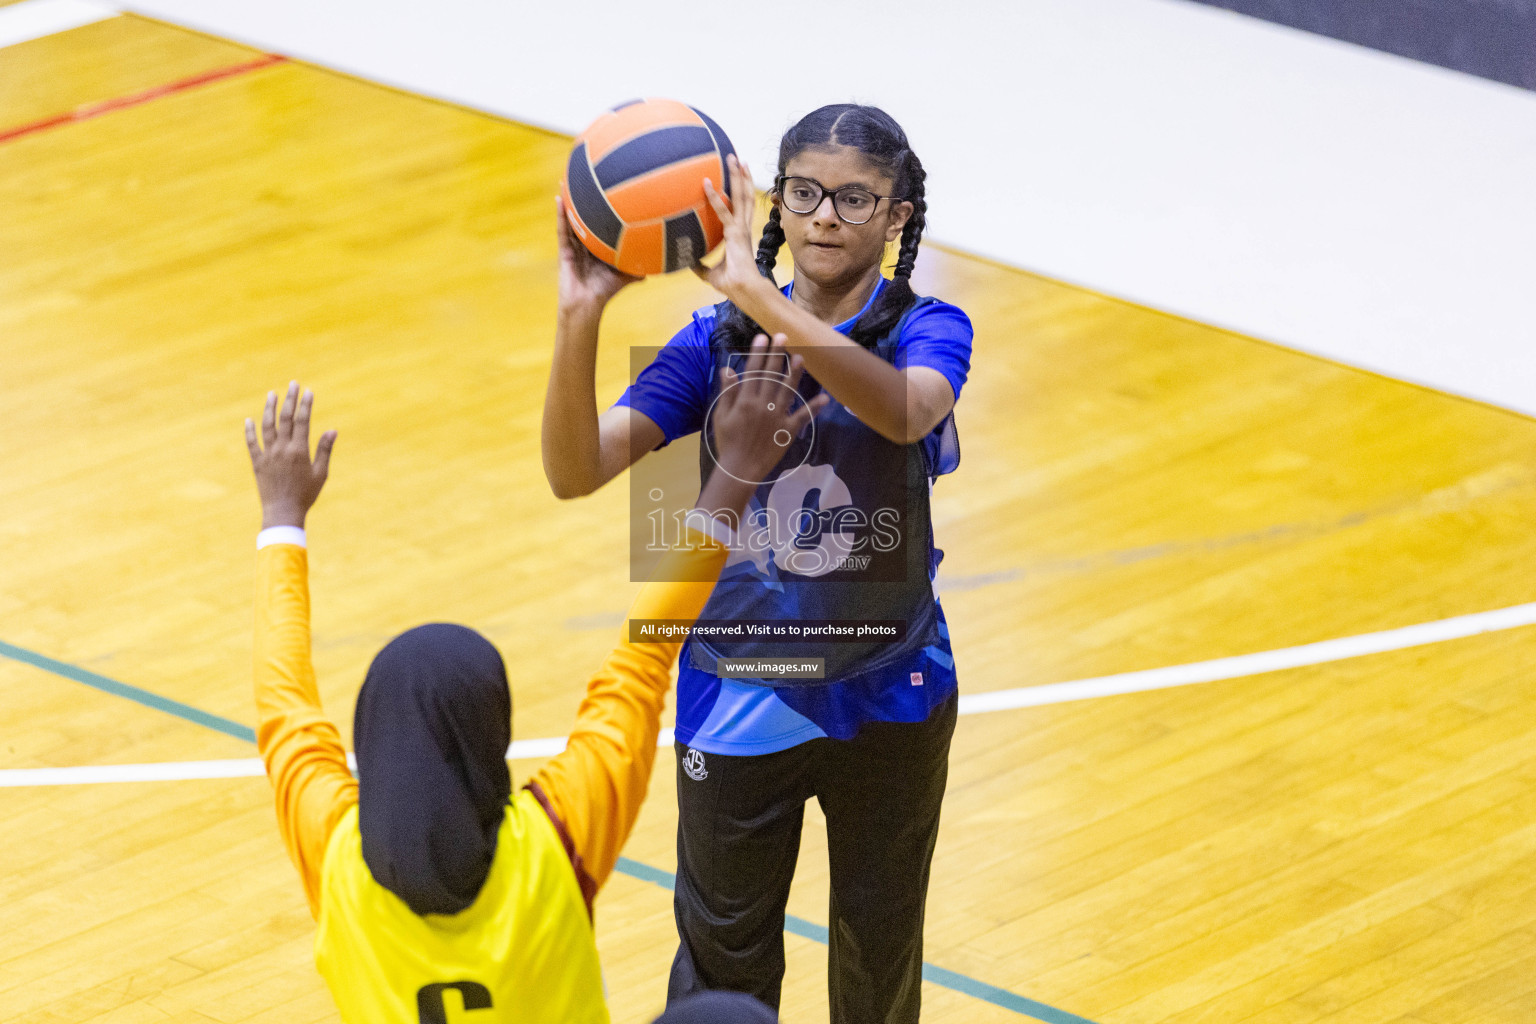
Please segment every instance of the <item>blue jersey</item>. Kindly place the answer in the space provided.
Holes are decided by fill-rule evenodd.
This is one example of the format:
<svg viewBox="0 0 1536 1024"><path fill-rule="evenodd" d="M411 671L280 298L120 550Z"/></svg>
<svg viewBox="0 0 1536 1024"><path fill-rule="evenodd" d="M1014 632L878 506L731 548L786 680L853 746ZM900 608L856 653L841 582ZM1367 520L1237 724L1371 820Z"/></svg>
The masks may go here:
<svg viewBox="0 0 1536 1024"><path fill-rule="evenodd" d="M695 666L688 650L683 651L678 686L677 739L702 751L731 755L777 752L816 737L851 738L866 721L920 722L957 690L955 668L942 612L935 608L938 619L937 640L871 670L819 686L771 687L720 678ZM702 429L706 417L715 365L709 341L715 325L715 307L706 307L670 341L617 402L640 411L662 428L666 443ZM930 301L909 313L896 348L893 363L899 368L921 365L940 371L959 397L969 370L972 330L969 320L956 306ZM921 442L935 473L952 471L955 452L943 451L938 429ZM857 316L835 327L844 335L850 332ZM930 549L928 564L935 568L943 553ZM883 278L868 301L872 304L885 287Z"/></svg>

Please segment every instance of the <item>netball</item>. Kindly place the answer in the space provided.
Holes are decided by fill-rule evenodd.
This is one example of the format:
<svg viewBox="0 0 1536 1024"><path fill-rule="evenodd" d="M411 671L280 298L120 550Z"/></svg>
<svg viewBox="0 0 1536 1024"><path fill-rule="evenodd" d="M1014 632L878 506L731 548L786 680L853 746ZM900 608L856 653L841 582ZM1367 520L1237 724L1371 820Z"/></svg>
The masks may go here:
<svg viewBox="0 0 1536 1024"><path fill-rule="evenodd" d="M721 241L723 229L706 200L702 182L707 178L723 191L729 187L725 159L735 151L726 135L711 118L689 105L669 99L645 99L622 104L598 117L575 141L561 188L566 211L575 233L595 256L625 273L644 276L688 268Z"/></svg>

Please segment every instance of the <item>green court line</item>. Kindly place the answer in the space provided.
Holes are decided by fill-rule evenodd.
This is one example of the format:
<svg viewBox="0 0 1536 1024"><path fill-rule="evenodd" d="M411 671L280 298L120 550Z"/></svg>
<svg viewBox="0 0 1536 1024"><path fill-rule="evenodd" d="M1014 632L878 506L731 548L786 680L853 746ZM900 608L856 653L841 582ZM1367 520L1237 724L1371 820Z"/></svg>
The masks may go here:
<svg viewBox="0 0 1536 1024"><path fill-rule="evenodd" d="M250 743L255 743L255 733L250 727L188 705L23 648L0 641L0 655L211 729ZM1095 1024L1089 1020L955 972L924 962L921 975L925 980L1049 1024ZM620 856L615 868L631 877L673 890L676 880L675 874ZM785 931L825 945L829 944L829 928L791 915L785 915Z"/></svg>
<svg viewBox="0 0 1536 1024"><path fill-rule="evenodd" d="M250 727L183 703L8 643L0 640L0 655L97 689L103 692L127 699L156 710L161 711L250 743L255 743L255 733Z"/></svg>
<svg viewBox="0 0 1536 1024"><path fill-rule="evenodd" d="M1048 1024L1095 1024L1087 1019L924 961L921 974L925 981L965 994ZM669 890L675 890L676 878L675 874L620 856L615 865L615 870L639 880L652 883ZM829 931L827 927L786 913L784 931L825 945L829 944Z"/></svg>

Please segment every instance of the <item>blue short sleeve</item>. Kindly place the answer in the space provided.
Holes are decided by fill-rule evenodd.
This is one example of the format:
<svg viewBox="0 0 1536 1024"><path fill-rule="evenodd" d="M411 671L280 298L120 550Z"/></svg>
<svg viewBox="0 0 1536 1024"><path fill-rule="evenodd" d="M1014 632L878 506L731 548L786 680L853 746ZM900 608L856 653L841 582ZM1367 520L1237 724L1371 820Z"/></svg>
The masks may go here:
<svg viewBox="0 0 1536 1024"><path fill-rule="evenodd" d="M914 311L904 326L896 356L897 367L924 366L938 370L951 385L957 401L968 376L974 331L968 316L956 306L943 302L933 302Z"/></svg>
<svg viewBox="0 0 1536 1024"><path fill-rule="evenodd" d="M671 339L616 402L615 406L628 406L646 415L663 431L666 444L702 429L709 399L712 362L709 341L714 325L713 307L695 313L692 321Z"/></svg>

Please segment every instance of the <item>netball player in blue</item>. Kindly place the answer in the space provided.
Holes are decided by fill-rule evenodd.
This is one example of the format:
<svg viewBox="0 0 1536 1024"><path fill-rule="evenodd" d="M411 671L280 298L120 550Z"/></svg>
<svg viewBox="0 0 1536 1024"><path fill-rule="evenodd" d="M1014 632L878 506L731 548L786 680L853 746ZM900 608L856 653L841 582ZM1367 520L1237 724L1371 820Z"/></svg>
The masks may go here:
<svg viewBox="0 0 1536 1024"><path fill-rule="evenodd" d="M677 726L679 825L675 908L680 938L668 998L708 989L743 990L777 1006L784 965L782 929L806 800L815 795L826 814L831 875L829 998L835 1024L918 1020L924 907L958 699L954 660L931 580L941 554L933 547L928 490L960 460L952 412L969 370L972 328L963 311L913 294L909 283L925 221L924 171L898 123L876 107L834 104L807 115L782 138L769 220L754 254L750 235L753 187L745 168L730 160L732 202L709 190L725 228L724 258L698 273L727 299L695 314L613 406L599 414L593 380L598 329L605 303L631 280L591 258L561 220L560 308L542 438L545 470L557 496L589 494L652 450L699 430L709 440L708 410L757 333L779 334L806 371L799 398L825 404L808 433L788 441L778 477L763 482L742 533L760 525L766 545L745 545L724 573L703 619L900 622L899 638L861 643L809 641L792 645L691 640L680 660ZM822 680L722 679L719 658L776 655L820 657L827 671ZM787 242L794 260L793 280L781 291L772 280L777 253ZM893 278L880 273L887 245L900 241ZM704 444L700 473L713 472Z"/></svg>

